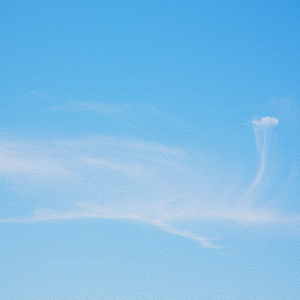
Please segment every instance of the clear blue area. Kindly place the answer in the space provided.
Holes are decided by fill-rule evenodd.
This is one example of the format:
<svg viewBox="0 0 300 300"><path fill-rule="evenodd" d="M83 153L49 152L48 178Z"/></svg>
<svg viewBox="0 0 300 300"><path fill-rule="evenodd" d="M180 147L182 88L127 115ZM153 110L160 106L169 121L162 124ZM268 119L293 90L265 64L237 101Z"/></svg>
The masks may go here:
<svg viewBox="0 0 300 300"><path fill-rule="evenodd" d="M0 159L0 299L138 299L269 300L300 300L300 216L300 54L300 1L78 1L29 1L2 1L0 5ZM56 211L72 211L75 203L84 201L96 204L104 197L118 207L122 194L139 199L133 206L139 213L148 201L159 202L159 197L177 199L179 208L206 188L210 213L215 204L233 207L255 177L262 155L267 155L262 178L255 188L255 207L264 212L276 212L283 221L265 224L213 219L179 221L180 229L217 239L220 249L205 248L195 240L166 231L138 219L129 221L121 217L68 219L17 222L39 209L50 209ZM139 156L125 142L120 151L116 145L102 150L91 143L88 149L69 148L56 142L90 139L98 135L109 137L114 141L138 141L147 145L152 152L142 149ZM263 117L274 117L279 123L268 131L268 148L265 154L259 154L251 122ZM136 176L128 166L137 162L145 168L144 156L148 155L153 160L145 166L151 171L158 170L157 181L137 179L140 185L135 185L127 176ZM61 173L56 161L80 174L75 178L53 180L51 164ZM100 174L91 167L83 170L75 162L77 156L111 170ZM188 151L190 158L176 159L165 150L155 150L157 146ZM193 167L193 171L171 172L170 168L176 164ZM151 165L158 152L167 167ZM192 180L203 175L203 190ZM41 175L49 167L47 176ZM203 160L194 159L202 154ZM188 190L181 194L182 186ZM124 211L131 206L124 204Z"/></svg>

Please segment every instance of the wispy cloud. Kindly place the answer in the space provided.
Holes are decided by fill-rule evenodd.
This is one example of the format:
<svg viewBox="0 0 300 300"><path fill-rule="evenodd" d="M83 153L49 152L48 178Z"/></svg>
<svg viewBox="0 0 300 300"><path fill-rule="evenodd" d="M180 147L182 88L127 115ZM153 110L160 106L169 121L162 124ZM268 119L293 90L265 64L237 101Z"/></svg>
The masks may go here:
<svg viewBox="0 0 300 300"><path fill-rule="evenodd" d="M277 125L279 121L276 117L272 117L268 116L267 117L263 117L259 120L253 120L253 123L255 127L264 130L273 126Z"/></svg>
<svg viewBox="0 0 300 300"><path fill-rule="evenodd" d="M292 222L299 222L299 216L279 213L278 207L266 209L259 201L253 207L254 196L265 172L267 141L266 136L271 128L278 124L278 119L269 116L253 121L253 129L259 144L260 166L253 182L245 189L238 185L236 179L240 174L227 173L215 166L214 158L187 150L154 143L100 135L83 139L71 140L0 141L0 177L12 180L16 177L30 180L16 182L23 185L21 190L31 191L31 178L36 177L35 184L43 185L47 184L47 191L52 196L45 201L40 196L40 204L36 208L36 202L32 203L32 214L28 216L2 216L1 223L19 222L40 222L62 220L97 218L120 220L150 224L172 234L195 240L205 247L215 247L215 240L210 237L203 236L194 230L186 230L181 226L182 222L199 223L206 221L221 222L234 222L238 224L266 224ZM48 183L39 179L52 175ZM27 207L30 201L26 198Z"/></svg>
<svg viewBox="0 0 300 300"><path fill-rule="evenodd" d="M55 100L55 98L49 95L36 90L34 90L30 92L29 95L37 98L48 100Z"/></svg>
<svg viewBox="0 0 300 300"><path fill-rule="evenodd" d="M95 166L99 166L101 168L109 169L118 172L127 173L130 175L134 175L139 176L143 175L143 171L141 166L137 165L130 164L122 164L109 161L100 158L88 157L82 157L81 159L82 161Z"/></svg>
<svg viewBox="0 0 300 300"><path fill-rule="evenodd" d="M120 105L111 104L107 103L99 103L73 100L63 105L59 105L53 106L52 105L51 110L56 111L60 110L69 111L84 111L103 114L110 115L119 115L125 112L125 107L121 107Z"/></svg>
<svg viewBox="0 0 300 300"><path fill-rule="evenodd" d="M268 117L263 117L258 120L253 120L253 130L256 138L256 142L257 146L260 156L260 162L258 171L253 181L244 194L242 202L246 204L247 206L252 205L254 201L251 197L259 185L263 177L265 172L266 158L266 154L268 143L267 136L271 128L277 125L280 121L275 117L266 116Z"/></svg>
<svg viewBox="0 0 300 300"><path fill-rule="evenodd" d="M47 177L51 176L64 175L68 173L67 169L63 165L63 164L56 160L51 158L46 158L36 157L32 154L27 158L25 153L16 149L16 151L11 151L11 145L6 149L4 143L0 143L0 161L0 173L3 177L6 174L12 175L16 175L18 174L26 176L32 176ZM18 148L18 142L15 146Z"/></svg>
<svg viewBox="0 0 300 300"><path fill-rule="evenodd" d="M123 122L128 122L140 126L142 122L145 127L145 119L147 119L147 123L151 126L156 126L156 123L167 124L173 127L175 126L185 131L188 127L178 117L176 118L167 111L168 109L160 109L152 103L148 104L142 104L141 101L129 101L109 102L104 99L99 99L81 100L75 99L71 100L53 96L47 94L39 91L31 91L28 96L43 100L48 100L47 105L49 110L55 112L67 112L88 113L96 115L110 117ZM53 105L49 107L49 103L53 103Z"/></svg>

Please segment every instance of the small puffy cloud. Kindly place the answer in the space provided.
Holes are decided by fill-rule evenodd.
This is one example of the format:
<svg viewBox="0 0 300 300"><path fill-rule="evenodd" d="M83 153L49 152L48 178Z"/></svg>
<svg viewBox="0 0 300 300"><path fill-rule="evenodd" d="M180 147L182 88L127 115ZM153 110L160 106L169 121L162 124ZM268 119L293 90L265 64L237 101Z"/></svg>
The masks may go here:
<svg viewBox="0 0 300 300"><path fill-rule="evenodd" d="M268 117L263 117L259 120L254 120L252 124L259 128L266 129L264 128L269 128L278 124L279 123L279 119L275 117L266 116Z"/></svg>

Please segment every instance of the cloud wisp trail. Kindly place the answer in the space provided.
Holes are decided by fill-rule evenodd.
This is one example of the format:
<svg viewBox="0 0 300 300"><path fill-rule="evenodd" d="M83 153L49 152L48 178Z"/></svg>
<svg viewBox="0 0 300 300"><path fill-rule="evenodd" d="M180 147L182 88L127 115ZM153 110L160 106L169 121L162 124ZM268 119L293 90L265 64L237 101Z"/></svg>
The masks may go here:
<svg viewBox="0 0 300 300"><path fill-rule="evenodd" d="M244 194L242 198L242 205L248 208L254 203L253 193L255 192L259 185L264 175L265 171L266 159L266 155L268 144L268 139L267 141L268 134L272 127L276 126L279 121L276 117L264 117L259 120L255 120L252 122L253 126L253 130L255 135L257 148L259 152L260 158L260 162L258 171L253 181L248 188Z"/></svg>
<svg viewBox="0 0 300 300"><path fill-rule="evenodd" d="M0 177L5 183L7 190L16 190L24 196L24 211L34 212L24 217L20 211L20 203L11 202L9 206L18 208L19 215L1 215L0 223L25 223L94 218L120 220L152 225L168 233L195 240L205 247L216 248L214 239L195 232L193 224L188 231L181 225L205 222L234 222L238 224L266 224L282 222L299 222L299 216L285 216L263 208L253 208L254 195L265 173L266 156L268 143L268 134L271 128L278 124L278 119L273 117L265 117L252 122L260 158L259 169L253 181L245 191L234 185L240 173L238 169L235 174L227 174L217 165L214 157L164 145L101 135L83 139L68 140L9 141L0 139Z"/></svg>

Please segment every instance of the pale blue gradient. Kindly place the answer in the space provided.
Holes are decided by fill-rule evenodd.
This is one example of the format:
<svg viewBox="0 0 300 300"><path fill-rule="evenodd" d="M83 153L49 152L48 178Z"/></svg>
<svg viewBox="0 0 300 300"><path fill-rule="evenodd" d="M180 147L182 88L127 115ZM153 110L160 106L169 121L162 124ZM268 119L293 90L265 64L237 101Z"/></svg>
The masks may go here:
<svg viewBox="0 0 300 300"><path fill-rule="evenodd" d="M300 137L299 1L129 1L3 1L0 5L0 60L1 64L0 119L0 299L204 299L295 300L300 298L300 231Z"/></svg>

